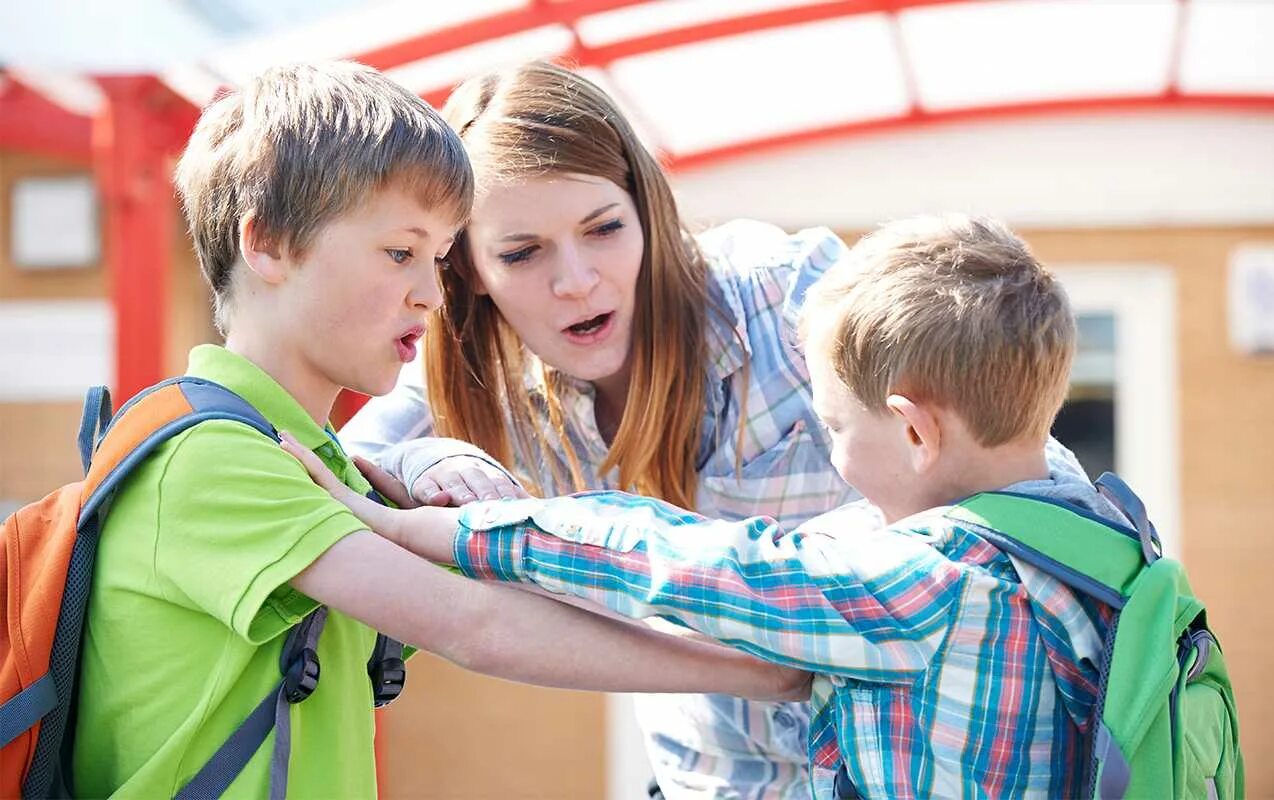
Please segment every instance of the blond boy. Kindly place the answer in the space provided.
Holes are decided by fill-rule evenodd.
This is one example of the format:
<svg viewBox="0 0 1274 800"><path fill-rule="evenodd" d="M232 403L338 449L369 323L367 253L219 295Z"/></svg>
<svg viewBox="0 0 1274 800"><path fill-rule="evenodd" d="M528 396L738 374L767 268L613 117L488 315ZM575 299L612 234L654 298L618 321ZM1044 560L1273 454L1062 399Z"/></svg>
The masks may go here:
<svg viewBox="0 0 1274 800"><path fill-rule="evenodd" d="M1081 793L1082 757L1107 613L943 515L947 506L980 491L1005 490L1075 503L1096 514L1122 521L1048 436L1066 390L1076 331L1064 291L1017 237L995 221L951 216L896 222L865 238L809 291L803 326L817 412L832 433L834 466L871 504L844 506L786 534L765 518L733 523L708 520L652 500L615 493L473 505L458 511L390 511L370 507L340 490L311 463L311 470L384 536L431 559L456 562L468 576L531 582L551 591L577 595L631 617L664 616L762 658L816 672L809 752L820 797L1073 796Z"/></svg>
<svg viewBox="0 0 1274 800"><path fill-rule="evenodd" d="M367 665L378 630L466 665L509 678L575 688L610 689L636 682L664 691L705 691L723 678L740 692L782 696L800 691L801 675L742 658L727 649L671 639L519 591L473 582L447 572L376 535L314 482L269 436L238 422L215 419L178 434L154 452L120 489L104 526L87 617L73 755L73 792L82 797L375 797L373 690ZM297 446L360 494L370 490L325 423L342 387L376 395L390 390L441 299L435 271L470 209L473 178L460 142L429 106L377 72L350 64L318 64L273 69L206 109L181 162L176 180L226 345L194 348L186 374L230 388ZM321 604L330 609L317 646L318 685L304 702L274 701L285 634ZM209 761L260 705L277 715L273 734L235 767ZM579 649L559 646L568 633Z"/></svg>

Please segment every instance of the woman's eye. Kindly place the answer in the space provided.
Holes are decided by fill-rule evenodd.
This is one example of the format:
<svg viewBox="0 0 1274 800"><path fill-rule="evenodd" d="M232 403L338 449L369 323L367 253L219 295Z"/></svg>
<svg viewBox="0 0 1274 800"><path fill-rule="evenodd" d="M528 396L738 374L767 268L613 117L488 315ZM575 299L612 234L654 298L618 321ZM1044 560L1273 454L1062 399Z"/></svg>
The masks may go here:
<svg viewBox="0 0 1274 800"><path fill-rule="evenodd" d="M612 234L624 228L625 224L620 219L615 219L602 224L590 231L593 235L604 236Z"/></svg>
<svg viewBox="0 0 1274 800"><path fill-rule="evenodd" d="M524 262L530 258L539 247L535 245L531 245L518 250L499 254L500 260L507 265Z"/></svg>
<svg viewBox="0 0 1274 800"><path fill-rule="evenodd" d="M410 249L396 248L386 248L385 252L395 264L404 264L412 258L412 252Z"/></svg>

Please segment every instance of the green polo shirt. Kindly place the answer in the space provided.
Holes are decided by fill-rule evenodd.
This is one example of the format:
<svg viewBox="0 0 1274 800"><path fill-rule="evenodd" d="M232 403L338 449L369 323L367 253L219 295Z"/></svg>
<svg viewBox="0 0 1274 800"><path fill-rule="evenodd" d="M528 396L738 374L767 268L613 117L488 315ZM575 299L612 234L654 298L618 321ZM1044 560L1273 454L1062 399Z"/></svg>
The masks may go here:
<svg viewBox="0 0 1274 800"><path fill-rule="evenodd" d="M302 466L265 435L236 422L209 421L179 434L151 455L119 491L102 532L88 613L74 751L73 788L77 796L167 798L182 788L277 683L281 647L288 629L317 606L315 601L290 587L288 582L338 540L367 526L310 480ZM312 697L291 708L292 735L288 794L300 798L372 798L376 795L371 687L365 666L377 635L372 629L333 610L320 640L321 682ZM371 488L329 436L278 383L251 362L217 346L199 346L190 353L188 374L218 382L241 395L278 429L290 432L357 491ZM267 797L273 733L229 790L227 797Z"/></svg>

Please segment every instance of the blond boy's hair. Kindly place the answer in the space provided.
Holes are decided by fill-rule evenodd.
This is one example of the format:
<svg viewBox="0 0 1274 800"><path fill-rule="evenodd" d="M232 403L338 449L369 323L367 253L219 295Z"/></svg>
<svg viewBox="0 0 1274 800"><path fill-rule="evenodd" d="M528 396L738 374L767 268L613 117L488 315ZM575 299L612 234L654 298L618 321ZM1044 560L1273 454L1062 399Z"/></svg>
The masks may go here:
<svg viewBox="0 0 1274 800"><path fill-rule="evenodd" d="M952 215L909 219L888 224L858 241L846 262L836 266L810 289L801 326L807 342L812 333L826 349L815 357L831 358L836 375L867 408L884 412L889 394L901 393L916 401L929 401L957 412L980 444L988 447L1026 438L1044 440L1066 395L1075 342L1075 324L1065 291L1016 235L1000 222L986 218Z"/></svg>
<svg viewBox="0 0 1274 800"><path fill-rule="evenodd" d="M458 225L467 220L473 197L473 174L459 138L429 105L376 70L349 62L288 65L267 70L241 89L217 99L205 109L177 168L176 183L201 267L214 295L214 318L223 332L239 250L239 224L249 214L254 216L257 236L295 257L302 257L323 225L358 205L373 191L393 185L413 194L424 207L449 213Z"/></svg>

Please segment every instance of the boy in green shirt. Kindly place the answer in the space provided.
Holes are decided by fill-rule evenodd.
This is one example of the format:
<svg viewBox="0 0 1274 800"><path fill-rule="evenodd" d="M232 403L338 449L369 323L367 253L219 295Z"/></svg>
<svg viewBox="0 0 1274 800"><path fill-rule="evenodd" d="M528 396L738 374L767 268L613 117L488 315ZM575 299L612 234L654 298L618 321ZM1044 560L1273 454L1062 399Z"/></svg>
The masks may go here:
<svg viewBox="0 0 1274 800"><path fill-rule="evenodd" d="M84 796L176 796L277 684L284 634L321 603L331 609L317 648L322 680L307 701L292 706L286 792L298 797L375 797L373 698L366 667L378 630L474 669L516 680L592 690L721 691L724 684L741 694L786 699L806 689L805 677L710 645L661 635L528 593L465 580L373 534L270 438L238 422L205 422L174 437L149 457L117 494L102 533L87 621L73 755L73 790ZM188 372L238 392L279 431L286 431L359 494L370 490L325 423L342 387L376 395L389 391L425 331L427 313L442 301L435 275L472 203L472 174L458 138L425 103L373 70L347 63L276 68L206 109L178 168L177 183L226 346L200 346L191 353ZM262 797L271 792L271 737L228 787L230 797Z"/></svg>

